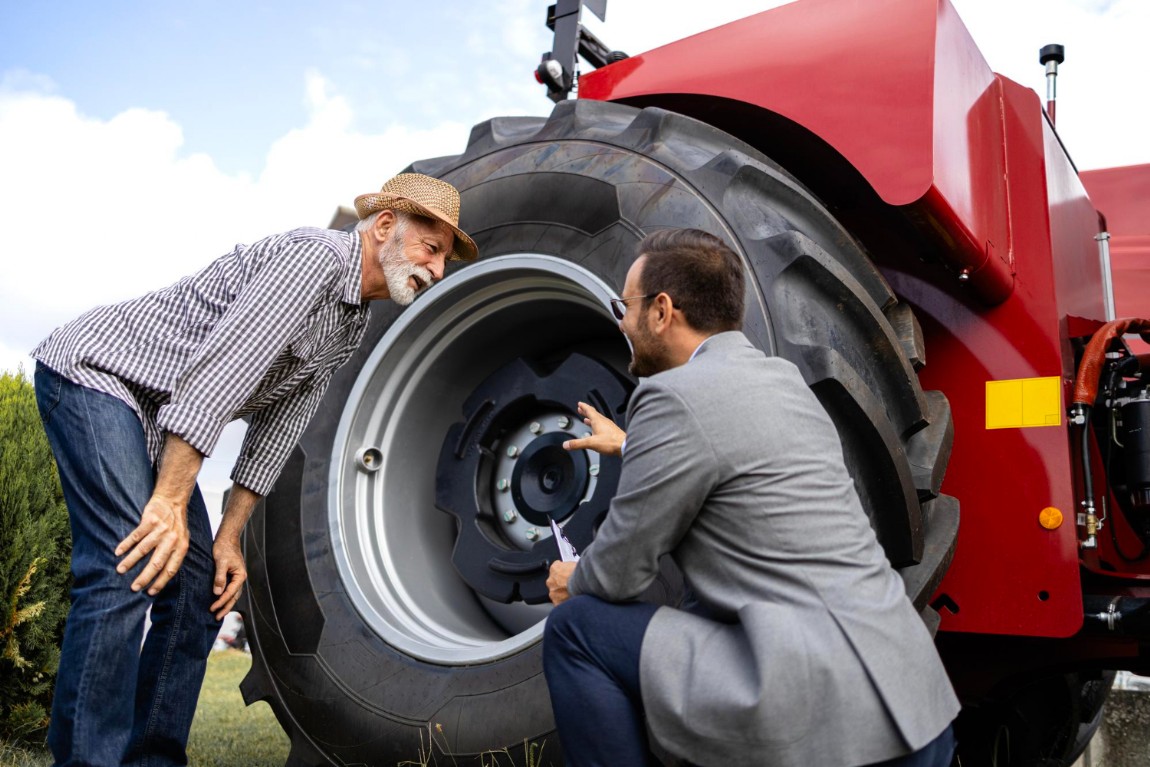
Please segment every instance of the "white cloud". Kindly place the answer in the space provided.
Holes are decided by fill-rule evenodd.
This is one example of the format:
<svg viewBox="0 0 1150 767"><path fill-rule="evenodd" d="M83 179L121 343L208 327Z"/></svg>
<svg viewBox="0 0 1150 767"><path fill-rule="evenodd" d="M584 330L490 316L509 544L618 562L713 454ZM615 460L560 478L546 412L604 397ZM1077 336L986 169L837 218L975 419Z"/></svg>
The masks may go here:
<svg viewBox="0 0 1150 767"><path fill-rule="evenodd" d="M357 194L376 190L389 178L415 160L463 151L470 127L460 122L446 122L428 129L411 128L397 121L380 134L370 135L355 130L353 109L343 97L332 92L330 84L314 71L307 74L309 121L305 127L291 131L272 145L256 190L266 214L268 232L295 226L325 224L338 204L350 205Z"/></svg>
<svg viewBox="0 0 1150 767"><path fill-rule="evenodd" d="M355 130L353 108L314 71L305 82L309 117L307 124L286 134L271 146L259 178L223 173L206 154L184 154L182 128L163 112L133 108L104 121L81 115L73 102L27 77L15 89L9 79L0 93L0 297L0 364L10 365L58 324L95 305L122 300L165 285L205 265L237 244L301 225L325 226L339 204L349 204L356 194L372 191L413 160L462 151L469 129L461 123L447 123L423 131L397 124L378 135L365 135Z"/></svg>
<svg viewBox="0 0 1150 767"><path fill-rule="evenodd" d="M251 185L249 180L224 176L205 155L180 156L182 130L163 113L140 109L127 110L106 121L85 118L68 99L30 91L0 92L0 165L6 169L0 188L0 252L4 252L4 278L0 291L5 303L29 304L40 311L55 312L126 297L170 280L207 260L193 251L211 237L211 230L202 225L204 210L233 211Z"/></svg>
<svg viewBox="0 0 1150 767"><path fill-rule="evenodd" d="M608 0L605 22L600 22L592 13L585 11L582 16L584 24L611 49L621 50L634 55L677 40L787 3L790 0L725 0L721 2L699 2L695 0L663 0L656 5L644 0Z"/></svg>

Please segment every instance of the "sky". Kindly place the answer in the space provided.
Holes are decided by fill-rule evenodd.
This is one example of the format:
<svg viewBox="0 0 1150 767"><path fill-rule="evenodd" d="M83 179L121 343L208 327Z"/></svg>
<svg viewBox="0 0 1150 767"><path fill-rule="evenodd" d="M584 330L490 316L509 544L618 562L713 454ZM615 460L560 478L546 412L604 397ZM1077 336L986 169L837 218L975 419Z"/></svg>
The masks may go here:
<svg viewBox="0 0 1150 767"><path fill-rule="evenodd" d="M0 0L0 370L31 369L28 352L54 328L94 306L134 297L192 273L238 244L302 225L326 226L337 208L372 190L416 159L461 153L472 125L500 115L547 115L552 105L531 74L552 38L543 21L549 0L432 0L421 3L287 0L175 2L171 0L61 0L52 3ZM1150 98L1141 90L1150 7L1148 0L952 0L992 69L1046 96L1044 72L1037 60L1038 48L1055 41L1067 47L1059 79L1058 129L1080 170L1150 162ZM605 24L584 13L588 25L609 47L634 54L777 5L769 0L608 0ZM222 489L243 428L232 428L206 466L202 485Z"/></svg>

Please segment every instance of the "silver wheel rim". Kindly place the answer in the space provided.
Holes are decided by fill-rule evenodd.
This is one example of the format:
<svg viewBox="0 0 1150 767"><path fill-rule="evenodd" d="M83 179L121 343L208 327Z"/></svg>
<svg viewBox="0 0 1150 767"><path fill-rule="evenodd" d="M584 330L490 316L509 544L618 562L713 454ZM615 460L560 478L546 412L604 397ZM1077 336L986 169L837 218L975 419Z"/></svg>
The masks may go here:
<svg viewBox="0 0 1150 767"><path fill-rule="evenodd" d="M596 356L622 369L630 356L608 309L614 291L588 270L558 258L533 254L516 254L487 259L467 267L427 291L395 320L368 358L350 392L336 432L329 482L329 526L333 551L346 592L369 627L400 652L425 661L448 665L476 664L512 655L538 642L550 606L501 605L479 597L456 573L451 561L456 519L435 507L435 475L438 455L449 426L460 419L464 400L483 379L515 357L543 353L556 346L594 350Z"/></svg>

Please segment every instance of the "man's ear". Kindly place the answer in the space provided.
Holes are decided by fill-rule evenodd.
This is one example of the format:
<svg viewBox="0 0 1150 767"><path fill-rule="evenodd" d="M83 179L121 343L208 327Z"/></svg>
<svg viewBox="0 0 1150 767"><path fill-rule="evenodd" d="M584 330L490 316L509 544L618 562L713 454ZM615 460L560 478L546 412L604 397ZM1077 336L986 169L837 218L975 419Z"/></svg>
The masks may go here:
<svg viewBox="0 0 1150 767"><path fill-rule="evenodd" d="M656 332L661 332L669 328L673 312L673 305L670 296L665 293L659 293L653 300L653 305L649 313L653 318Z"/></svg>
<svg viewBox="0 0 1150 767"><path fill-rule="evenodd" d="M372 230L376 237L378 242L382 244L387 241L396 223L396 217L394 211L387 209L383 209L379 213L372 227Z"/></svg>

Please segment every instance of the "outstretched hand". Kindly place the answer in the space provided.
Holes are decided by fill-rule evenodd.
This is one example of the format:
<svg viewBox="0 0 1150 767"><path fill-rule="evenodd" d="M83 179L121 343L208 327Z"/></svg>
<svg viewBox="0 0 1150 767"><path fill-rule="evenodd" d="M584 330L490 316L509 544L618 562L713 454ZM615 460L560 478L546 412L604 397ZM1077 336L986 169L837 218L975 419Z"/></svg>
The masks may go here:
<svg viewBox="0 0 1150 767"><path fill-rule="evenodd" d="M626 433L621 429L610 419L602 414L592 406L580 401L577 409L585 424L590 427L592 432L590 436L565 441L562 446L568 450L590 449L603 455L620 456Z"/></svg>

